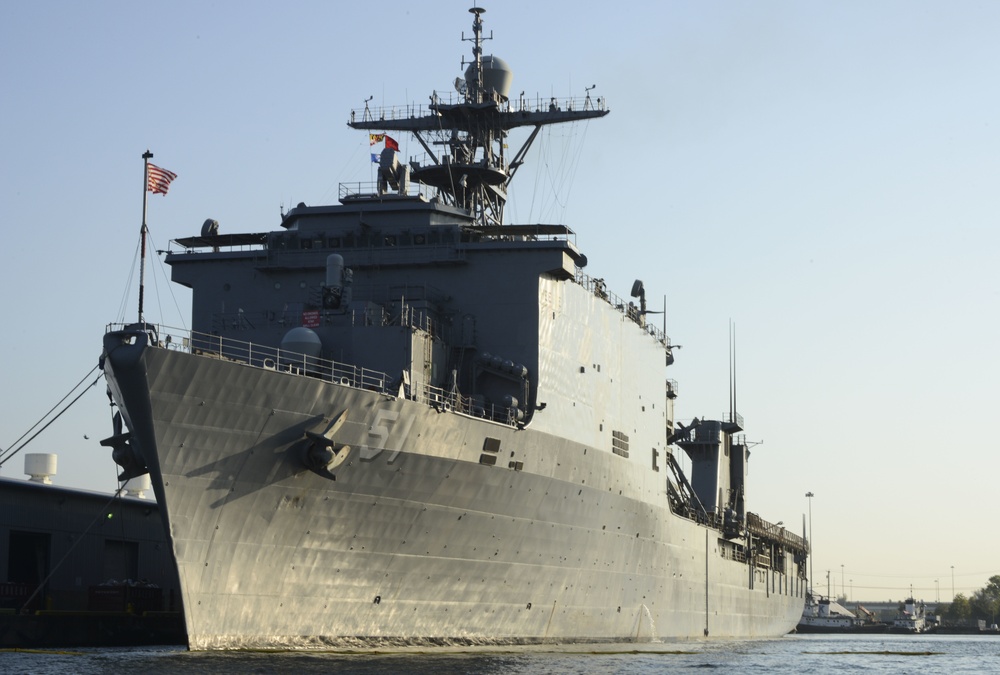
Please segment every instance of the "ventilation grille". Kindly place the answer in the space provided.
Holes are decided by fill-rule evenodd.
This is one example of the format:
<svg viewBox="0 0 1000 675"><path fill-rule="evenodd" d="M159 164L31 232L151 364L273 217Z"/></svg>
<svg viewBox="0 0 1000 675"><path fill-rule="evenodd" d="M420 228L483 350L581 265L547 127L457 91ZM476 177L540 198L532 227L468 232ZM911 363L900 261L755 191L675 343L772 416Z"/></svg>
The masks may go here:
<svg viewBox="0 0 1000 675"><path fill-rule="evenodd" d="M623 457L628 458L629 456L629 438L625 433L613 430L612 435L613 435L612 444L614 453Z"/></svg>

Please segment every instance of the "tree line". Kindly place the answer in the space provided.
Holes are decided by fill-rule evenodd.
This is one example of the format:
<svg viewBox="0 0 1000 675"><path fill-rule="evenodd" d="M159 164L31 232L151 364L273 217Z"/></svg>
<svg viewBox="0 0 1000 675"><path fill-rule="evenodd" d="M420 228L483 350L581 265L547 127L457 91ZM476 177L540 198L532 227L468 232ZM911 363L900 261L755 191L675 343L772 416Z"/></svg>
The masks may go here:
<svg viewBox="0 0 1000 675"><path fill-rule="evenodd" d="M985 587L974 592L970 598L960 593L956 595L952 603L938 606L938 614L947 623L955 625L973 623L979 620L984 620L988 625L997 623L997 617L1000 612L1000 574L990 577Z"/></svg>

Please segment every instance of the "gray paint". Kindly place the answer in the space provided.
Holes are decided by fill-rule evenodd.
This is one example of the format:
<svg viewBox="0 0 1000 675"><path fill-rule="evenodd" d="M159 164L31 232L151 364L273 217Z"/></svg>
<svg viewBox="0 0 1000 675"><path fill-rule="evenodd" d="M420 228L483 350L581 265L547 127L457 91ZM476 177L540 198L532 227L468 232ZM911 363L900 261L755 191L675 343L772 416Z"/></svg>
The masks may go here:
<svg viewBox="0 0 1000 675"><path fill-rule="evenodd" d="M193 289L192 332L141 325L121 328L105 335L104 371L130 435L115 442L150 474L177 556L191 648L528 642L779 635L793 628L802 611L805 585L804 541L742 509L744 465L729 460L739 427L725 424L696 470L696 488L708 509L695 508L691 490L668 479L672 440L689 448L691 439L674 428L670 339L644 320L644 298L621 299L583 271L586 261L570 229L560 225L504 225L502 216L512 160L505 153L508 130L604 116L604 103L534 109L475 86L474 77L461 104L438 104L399 120L386 110L351 115L354 129L411 132L421 144L443 139L438 165L411 166L421 194L408 193L405 175L384 172L399 162L384 152L379 189L371 194L343 188L340 206L298 206L282 216L280 231L245 235L205 234L177 240L182 250L167 255L174 281ZM320 345L318 357L277 351L289 330L310 327ZM332 280L326 283L330 255L344 259ZM474 10L477 48L481 46L481 10Z"/></svg>

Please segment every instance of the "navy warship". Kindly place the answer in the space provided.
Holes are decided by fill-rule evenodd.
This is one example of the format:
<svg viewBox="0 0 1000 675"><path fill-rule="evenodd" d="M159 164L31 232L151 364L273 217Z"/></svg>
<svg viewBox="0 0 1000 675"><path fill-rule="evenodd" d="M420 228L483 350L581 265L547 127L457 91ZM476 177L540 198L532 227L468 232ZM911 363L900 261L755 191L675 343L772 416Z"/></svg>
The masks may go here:
<svg viewBox="0 0 1000 675"><path fill-rule="evenodd" d="M543 126L602 118L610 112L604 98L514 100L509 95L513 72L502 59L484 54L483 9L473 7L472 55L452 94L415 106L354 109L347 126L369 134L378 183L341 185L337 205L291 207L273 232L228 234L210 219L197 235L175 240L165 258L175 282L192 290L191 330L147 323L140 310L138 323L108 326L101 361L113 407L113 435L104 440L126 479L148 472L178 565L189 645L192 650L566 643L784 635L801 619L807 586L807 541L746 509L748 446L738 412L681 425L673 416L678 385L667 376L675 350L664 331L647 320L645 284L637 279L626 299L589 274L574 231L560 224L507 224L504 215L508 186ZM409 134L423 154L403 158L392 134ZM690 479L675 458L675 448L691 457ZM528 136L514 153L507 149L521 126Z"/></svg>

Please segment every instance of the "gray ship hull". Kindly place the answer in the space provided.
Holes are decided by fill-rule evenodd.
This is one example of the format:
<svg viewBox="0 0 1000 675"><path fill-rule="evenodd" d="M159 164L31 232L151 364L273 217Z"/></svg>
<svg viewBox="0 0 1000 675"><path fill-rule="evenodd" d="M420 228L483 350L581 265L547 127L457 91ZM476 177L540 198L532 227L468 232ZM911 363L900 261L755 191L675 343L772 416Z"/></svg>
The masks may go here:
<svg viewBox="0 0 1000 675"><path fill-rule="evenodd" d="M781 636L794 628L802 614L806 579L728 557L719 531L671 513L664 484L653 495L632 466L611 455L552 435L483 420L382 393L174 349L146 346L141 339L106 350L105 373L162 505L180 575L190 648L195 649L272 648L654 640L664 638ZM321 432L338 419L336 458L327 472L310 469L304 461L306 431Z"/></svg>

